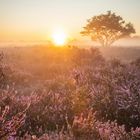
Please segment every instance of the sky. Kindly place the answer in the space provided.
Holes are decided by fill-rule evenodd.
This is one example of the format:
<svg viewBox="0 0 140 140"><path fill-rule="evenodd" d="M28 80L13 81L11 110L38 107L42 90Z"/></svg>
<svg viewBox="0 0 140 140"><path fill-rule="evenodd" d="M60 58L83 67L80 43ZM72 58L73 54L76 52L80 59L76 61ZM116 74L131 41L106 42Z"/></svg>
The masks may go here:
<svg viewBox="0 0 140 140"><path fill-rule="evenodd" d="M70 38L79 38L81 37L79 32L83 29L81 28L86 25L86 20L94 16L99 14L104 13L109 10L111 10L117 14L122 16L127 22L132 22L136 30L136 34L140 36L140 0L0 0L0 41L44 41L48 39L53 31L58 28L63 28Z"/></svg>

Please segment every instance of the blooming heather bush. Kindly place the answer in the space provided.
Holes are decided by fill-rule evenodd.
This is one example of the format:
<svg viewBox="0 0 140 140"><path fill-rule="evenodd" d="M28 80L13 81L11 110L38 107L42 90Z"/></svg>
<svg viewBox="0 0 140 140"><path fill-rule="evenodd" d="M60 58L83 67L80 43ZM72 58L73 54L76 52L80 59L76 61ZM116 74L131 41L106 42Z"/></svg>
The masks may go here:
<svg viewBox="0 0 140 140"><path fill-rule="evenodd" d="M139 73L138 69L130 65L126 65L118 64L118 62L114 68L114 63L113 61L113 66L109 64L108 67L102 68L97 70L99 71L92 75L94 76L92 78L95 80L91 86L91 98L93 99L92 104L93 108L97 111L96 112L97 117L102 119L103 120L116 120L120 124L125 124L128 129L132 127L135 127L140 126L139 121L140 123L140 114L139 110L140 96L140 84Z"/></svg>
<svg viewBox="0 0 140 140"><path fill-rule="evenodd" d="M94 140L117 140L139 140L140 136L140 129L138 128L137 127L134 131L132 128L131 132L126 132L124 125L120 126L115 122L109 122L111 121L105 122L101 122L96 120L94 115L91 110L86 114L82 114L78 116L75 116L73 122L71 126L67 121L67 125L68 129L67 131L60 130L62 131L57 132L57 131L49 133L47 133L40 137L39 139L43 139L56 140L64 140L62 139L69 140Z"/></svg>
<svg viewBox="0 0 140 140"><path fill-rule="evenodd" d="M10 111L13 111L11 110L10 110L10 106L8 105L5 106L5 105L8 100L8 98L4 99L6 100L1 101L1 104L3 104L0 108L0 139L1 139L5 138L6 140L9 136L13 136L17 135L17 133L20 127L25 123L26 113L26 112L29 107L29 105L22 111L17 113L16 115L11 115L14 113ZM10 101L10 98L9 99Z"/></svg>
<svg viewBox="0 0 140 140"><path fill-rule="evenodd" d="M140 81L139 62L138 60L131 63L124 63L116 59L106 61L101 55L98 49L81 49L69 47L67 48L49 48L43 51L37 49L29 55L25 50L18 59L14 60L18 65L17 67L13 67L10 69L3 69L7 77L5 85L0 90L0 135L4 140L9 139L32 140L30 139L39 140L140 140ZM38 53L38 55L34 55L34 53ZM15 55L14 58L18 58Z"/></svg>

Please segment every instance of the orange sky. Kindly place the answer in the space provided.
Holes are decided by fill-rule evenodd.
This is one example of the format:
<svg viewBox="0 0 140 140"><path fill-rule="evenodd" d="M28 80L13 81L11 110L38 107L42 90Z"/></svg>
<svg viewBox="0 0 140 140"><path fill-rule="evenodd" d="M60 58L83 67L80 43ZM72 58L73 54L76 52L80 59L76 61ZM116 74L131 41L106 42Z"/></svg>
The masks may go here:
<svg viewBox="0 0 140 140"><path fill-rule="evenodd" d="M82 29L82 27L86 25L86 20L90 18L95 15L103 13L109 10L111 10L122 16L127 22L131 21L136 29L137 35L140 35L140 14L138 14L140 11L140 1L136 0L115 0L117 1L109 0L74 0L76 1L68 0L22 0L24 1L16 0L0 0L0 41L44 41L49 39L54 28L63 27L66 32L70 38L81 38L79 33Z"/></svg>

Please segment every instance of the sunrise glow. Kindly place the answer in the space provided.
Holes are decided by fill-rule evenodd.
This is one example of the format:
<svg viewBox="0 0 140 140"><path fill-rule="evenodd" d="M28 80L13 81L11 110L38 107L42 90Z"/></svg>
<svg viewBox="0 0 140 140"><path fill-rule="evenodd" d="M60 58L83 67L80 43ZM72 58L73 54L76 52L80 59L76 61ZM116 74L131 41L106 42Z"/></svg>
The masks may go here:
<svg viewBox="0 0 140 140"><path fill-rule="evenodd" d="M55 45L60 46L65 45L67 41L67 36L64 30L60 29L56 30L55 30L52 35L52 41Z"/></svg>

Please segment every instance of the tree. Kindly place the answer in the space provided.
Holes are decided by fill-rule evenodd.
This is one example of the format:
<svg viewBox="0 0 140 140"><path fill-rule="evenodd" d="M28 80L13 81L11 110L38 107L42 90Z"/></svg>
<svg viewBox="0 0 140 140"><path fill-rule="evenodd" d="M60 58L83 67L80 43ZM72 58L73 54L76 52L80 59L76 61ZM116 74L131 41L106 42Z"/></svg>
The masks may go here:
<svg viewBox="0 0 140 140"><path fill-rule="evenodd" d="M135 33L135 30L132 24L130 23L126 23L121 16L115 15L117 14L110 12L112 11L108 11L106 14L102 14L97 16L92 17L91 19L87 20L87 24L84 28L83 26L84 30L80 33L85 36L90 36L92 40L99 42L102 46L110 46L117 40L126 36L130 36L133 33Z"/></svg>

